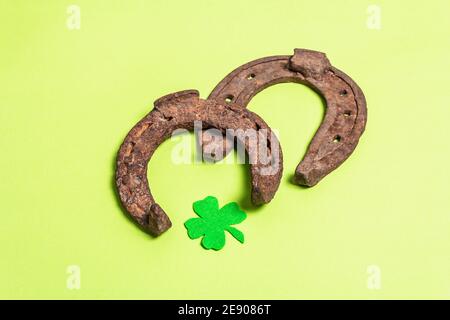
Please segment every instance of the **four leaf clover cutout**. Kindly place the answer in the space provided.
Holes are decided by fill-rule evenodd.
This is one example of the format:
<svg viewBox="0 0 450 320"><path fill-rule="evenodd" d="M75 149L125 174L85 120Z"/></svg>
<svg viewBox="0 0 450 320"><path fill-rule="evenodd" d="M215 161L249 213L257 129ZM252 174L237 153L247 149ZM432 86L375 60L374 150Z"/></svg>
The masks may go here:
<svg viewBox="0 0 450 320"><path fill-rule="evenodd" d="M202 200L194 202L193 207L194 211L200 217L188 219L184 224L188 232L188 236L192 239L196 239L203 236L201 243L204 248L207 249L219 250L223 248L225 244L225 231L229 232L232 236L240 242L244 244L244 234L240 231L232 226L240 223L246 219L246 213L241 210L238 205L234 202L229 203L219 209L218 199L212 196L208 196Z"/></svg>

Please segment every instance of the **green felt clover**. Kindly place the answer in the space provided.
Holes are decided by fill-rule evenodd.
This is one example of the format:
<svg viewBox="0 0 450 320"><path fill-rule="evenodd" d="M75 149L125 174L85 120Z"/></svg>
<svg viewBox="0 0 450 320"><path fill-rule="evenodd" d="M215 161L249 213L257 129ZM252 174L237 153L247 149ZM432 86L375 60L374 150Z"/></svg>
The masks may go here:
<svg viewBox="0 0 450 320"><path fill-rule="evenodd" d="M188 220L184 224L188 232L188 236L192 239L196 239L203 236L202 242L202 246L207 249L221 250L225 244L225 231L227 231L240 242L244 244L244 234L237 229L231 226L240 223L246 219L246 213L241 210L238 205L234 202L229 203L219 209L218 199L212 196L208 196L204 199L193 203L193 209L200 218L192 218Z"/></svg>

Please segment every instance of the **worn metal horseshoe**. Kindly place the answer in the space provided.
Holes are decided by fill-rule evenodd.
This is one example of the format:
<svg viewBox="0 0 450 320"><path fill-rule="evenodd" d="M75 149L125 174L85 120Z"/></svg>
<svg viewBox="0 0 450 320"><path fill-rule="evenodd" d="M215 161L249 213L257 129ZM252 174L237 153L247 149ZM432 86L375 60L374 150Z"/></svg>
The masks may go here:
<svg viewBox="0 0 450 320"><path fill-rule="evenodd" d="M265 136L268 152L273 161L269 163L261 160L256 149L250 147L251 139L237 135L236 139L244 146L250 160L250 165L252 189L251 198L255 205L267 203L272 199L279 185L282 174L282 152L277 139L265 122L255 114L234 104L224 105L212 100L200 99L197 90L187 90L165 96L155 101L153 110L134 126L125 139L118 152L116 172L116 183L122 204L133 219L146 231L157 236L171 227L171 221L161 207L156 203L151 194L147 179L147 165L157 147L177 129L181 128L193 130L195 121L202 121L208 126L224 131L228 129L237 130L253 129L258 132L253 143L259 143L262 138L259 134L263 128L269 134ZM278 146L275 150L274 146Z"/></svg>
<svg viewBox="0 0 450 320"><path fill-rule="evenodd" d="M363 92L351 78L331 65L325 54L320 52L302 49L295 49L293 56L276 56L259 59L243 65L233 71L218 84L208 98L221 102L234 103L245 108L253 97L262 90L274 84L289 82L301 83L310 86L326 100L326 114L320 126L311 142L303 159L296 168L294 179L297 184L309 186L315 185L324 177L344 162L354 150L365 128L367 116L366 102ZM203 148L216 148L215 144L217 144L207 132L203 132L201 139ZM228 144L223 146L224 154L219 156L223 156L233 147ZM216 156L216 160L221 158Z"/></svg>

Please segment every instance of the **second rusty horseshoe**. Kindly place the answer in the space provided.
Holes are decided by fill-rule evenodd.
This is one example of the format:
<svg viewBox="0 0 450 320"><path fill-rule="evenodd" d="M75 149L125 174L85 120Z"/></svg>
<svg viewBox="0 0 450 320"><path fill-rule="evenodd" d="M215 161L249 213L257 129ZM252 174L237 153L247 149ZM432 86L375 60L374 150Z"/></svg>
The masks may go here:
<svg viewBox="0 0 450 320"><path fill-rule="evenodd" d="M233 71L218 84L208 98L221 102L234 103L245 108L250 101L257 93L274 84L289 82L301 83L309 86L322 95L326 102L326 114L320 126L311 142L303 159L296 168L294 179L297 184L309 186L315 185L324 177L344 162L354 150L365 128L367 116L366 102L363 92L355 82L343 72L332 66L324 53L303 49L294 49L294 56L275 56L258 59L243 65ZM214 142L206 132L202 132L202 148L214 147ZM227 154L232 147L227 145L223 154ZM223 146L215 146L220 150Z"/></svg>

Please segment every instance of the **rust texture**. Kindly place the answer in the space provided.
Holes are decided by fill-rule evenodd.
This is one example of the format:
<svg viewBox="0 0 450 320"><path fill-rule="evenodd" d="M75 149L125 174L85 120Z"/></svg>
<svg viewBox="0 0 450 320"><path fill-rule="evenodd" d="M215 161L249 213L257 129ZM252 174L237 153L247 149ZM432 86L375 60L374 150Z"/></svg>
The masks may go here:
<svg viewBox="0 0 450 320"><path fill-rule="evenodd" d="M352 79L341 71L332 66L324 53L302 49L295 49L293 56L276 56L259 59L245 64L233 71L220 82L212 92L208 98L218 102L245 108L253 97L259 92L272 85L280 83L293 82L307 85L320 94L326 100L326 114L320 126L310 144L306 153L296 169L294 181L299 185L312 186L316 184L324 177L344 162L354 150L365 127L367 115L366 102L362 91ZM211 144L216 143L203 131L202 138L204 148L212 148ZM226 143L224 150L224 155L228 153L233 146Z"/></svg>
<svg viewBox="0 0 450 320"><path fill-rule="evenodd" d="M134 126L125 139L118 152L116 174L116 183L122 204L133 219L146 231L157 236L171 227L171 221L160 205L157 204L151 194L147 179L147 165L154 152L165 139L169 138L174 130L182 128L193 130L195 121L201 121L211 127L219 129L223 132L227 129L255 129L258 133L260 129L271 130L264 121L255 114L233 103L225 105L213 100L201 100L197 91L193 90L188 90L167 95L155 101L153 110ZM276 151L269 147L269 153L276 153L273 158L277 161L271 174L261 173L269 166L260 161L255 149L249 147L250 140L245 138L240 141L247 151L249 159L255 159L254 163L250 164L252 190L251 191L252 202L256 205L267 203L272 199L279 185L282 174L282 155L280 146ZM267 146L279 145L278 141L273 140L277 138L269 134L266 142ZM258 135L255 139L261 139Z"/></svg>

